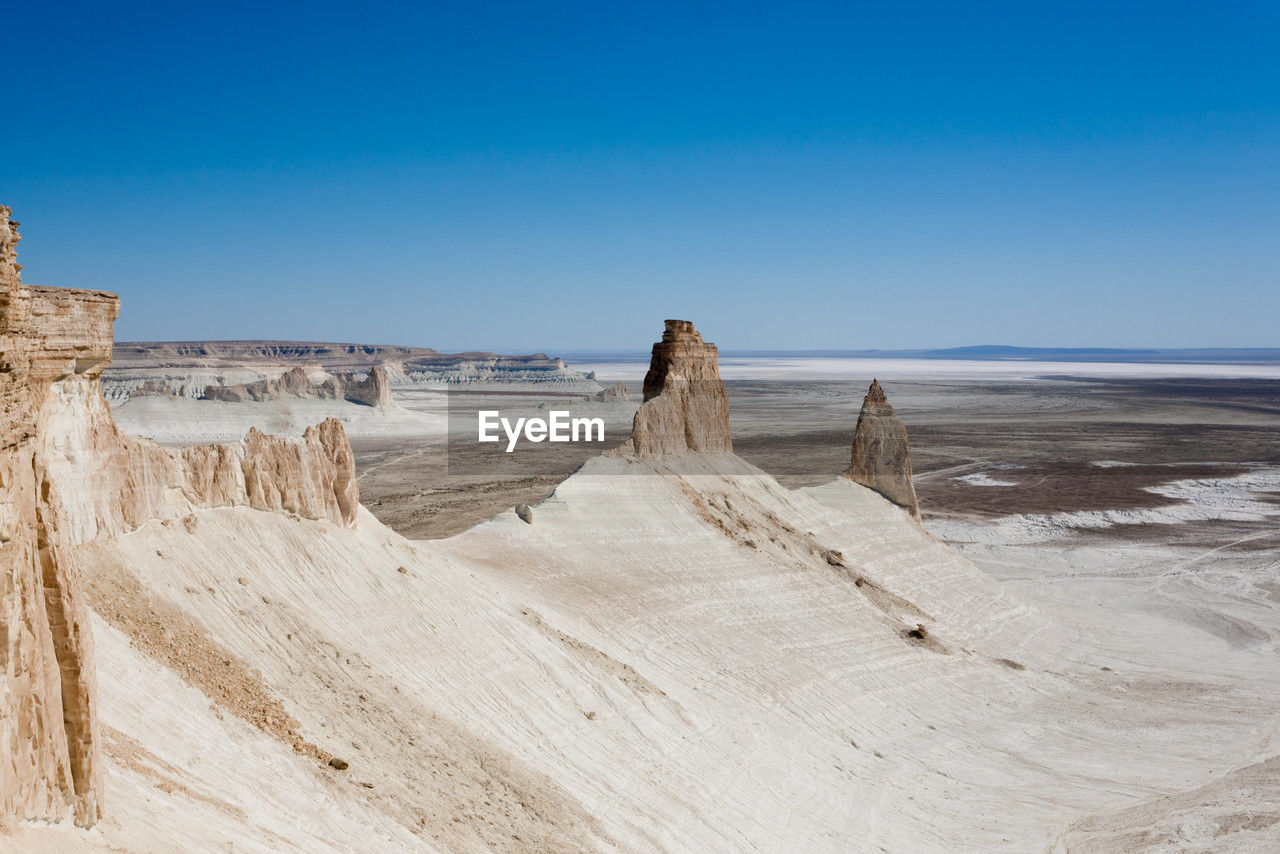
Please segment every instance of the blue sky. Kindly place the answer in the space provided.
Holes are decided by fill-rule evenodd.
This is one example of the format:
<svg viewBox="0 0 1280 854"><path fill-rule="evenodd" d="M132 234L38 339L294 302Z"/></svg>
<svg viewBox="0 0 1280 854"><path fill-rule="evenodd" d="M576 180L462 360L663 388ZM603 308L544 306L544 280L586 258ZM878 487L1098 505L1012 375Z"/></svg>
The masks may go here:
<svg viewBox="0 0 1280 854"><path fill-rule="evenodd" d="M15 4L5 12L6 106L0 198L23 224L27 282L116 290L124 299L118 339L286 337L514 351L646 347L668 316L688 317L723 348L912 348L994 343L1034 346L1277 346L1280 290L1280 6L1260 3L638 4L227 3Z"/></svg>

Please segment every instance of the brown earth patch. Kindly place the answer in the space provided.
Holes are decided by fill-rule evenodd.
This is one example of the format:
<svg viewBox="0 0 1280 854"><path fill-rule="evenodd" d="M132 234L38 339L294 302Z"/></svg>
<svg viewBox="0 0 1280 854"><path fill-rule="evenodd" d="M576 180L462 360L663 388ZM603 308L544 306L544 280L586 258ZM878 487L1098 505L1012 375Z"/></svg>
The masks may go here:
<svg viewBox="0 0 1280 854"><path fill-rule="evenodd" d="M199 688L214 704L293 748L297 752L327 766L334 756L302 738L298 730L299 724L268 691L259 673L212 638L201 625L172 603L150 594L133 575L119 566L110 571L104 567L93 573L86 573L83 582L90 606L109 623L128 637L142 653L171 669L185 682Z"/></svg>
<svg viewBox="0 0 1280 854"><path fill-rule="evenodd" d="M978 465L952 475L919 478L916 485L922 507L934 514L956 514L998 516L1017 514L1047 514L1094 509L1127 510L1176 505L1179 501L1150 491L1146 488L1182 479L1232 477L1250 469L1239 464L1135 465L1104 467L1081 461L1056 461L1027 464L1017 468ZM986 473L991 479L1017 484L1013 486L981 486L960 481L955 477L976 472Z"/></svg>

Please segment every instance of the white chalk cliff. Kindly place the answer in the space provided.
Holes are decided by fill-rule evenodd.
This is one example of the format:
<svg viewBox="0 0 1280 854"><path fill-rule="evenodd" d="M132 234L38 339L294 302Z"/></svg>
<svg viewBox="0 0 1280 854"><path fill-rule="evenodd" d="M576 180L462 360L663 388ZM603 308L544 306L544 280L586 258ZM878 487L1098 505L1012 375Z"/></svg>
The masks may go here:
<svg viewBox="0 0 1280 854"><path fill-rule="evenodd" d="M252 430L242 443L171 450L118 431L101 392L100 375L111 356L111 326L120 309L116 295L100 292L28 286L21 282L15 248L20 238L8 208L0 207L0 439L0 564L3 568L0 632L5 642L5 689L0 701L0 738L5 749L0 772L0 818L59 820L71 814L86 826L96 821L102 801L93 652L73 546L132 531L151 520L188 516L195 508L240 505L353 525L358 502L353 457L340 424L333 420L310 429L302 440L276 438Z"/></svg>

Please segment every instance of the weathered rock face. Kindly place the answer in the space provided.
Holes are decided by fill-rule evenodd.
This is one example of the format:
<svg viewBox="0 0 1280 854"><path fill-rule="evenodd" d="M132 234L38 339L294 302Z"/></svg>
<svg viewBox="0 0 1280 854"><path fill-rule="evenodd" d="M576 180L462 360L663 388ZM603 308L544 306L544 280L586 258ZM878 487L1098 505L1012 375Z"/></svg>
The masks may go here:
<svg viewBox="0 0 1280 854"><path fill-rule="evenodd" d="M233 457L242 446L244 454L238 465L244 477L244 503L257 509L287 512L314 519L325 519L344 525L354 524L359 502L354 457L341 422L332 418L307 429L301 441L271 435L252 429L241 445L215 447L228 447ZM216 481L219 467L213 469ZM186 461L190 472L190 456Z"/></svg>
<svg viewBox="0 0 1280 854"><path fill-rule="evenodd" d="M77 568L70 563L73 545L125 532L154 519L187 515L197 506L244 505L352 525L359 502L353 457L341 423L331 419L293 440L252 431L241 443L173 449L119 432L103 396L99 374L110 360L118 297L99 292L22 285L13 249L19 239L7 208L0 208L0 733L0 822L29 819L60 821L71 815L81 825L93 824L101 812L101 796L92 643L86 611L77 590Z"/></svg>
<svg viewBox="0 0 1280 854"><path fill-rule="evenodd" d="M354 524L358 502L354 460L342 425L333 418L308 430L302 438L277 437L253 430L241 441L227 444L170 448L119 431L97 383L56 382L46 396L38 443L51 479L62 495L60 522L64 534L75 544L127 532L153 519L178 518L200 507L237 506L288 513L348 526Z"/></svg>
<svg viewBox="0 0 1280 854"><path fill-rule="evenodd" d="M226 402L258 402L291 398L304 398L334 400L345 400L363 405L386 408L392 405L390 386L386 369L380 365L372 368L366 377L358 379L355 373L343 373L314 380L304 367L292 368L277 379L265 379L243 384L206 386L201 393L202 399Z"/></svg>
<svg viewBox="0 0 1280 854"><path fill-rule="evenodd" d="M640 456L666 455L688 453L731 453L728 398L718 372L718 352L715 344L704 342L690 321L668 319L661 341L653 345L650 367L643 383L643 403L634 418L632 435L623 448Z"/></svg>
<svg viewBox="0 0 1280 854"><path fill-rule="evenodd" d="M878 382L874 379L863 402L856 426L851 455L851 464L844 476L878 492L890 501L909 510L915 518L920 519L918 503L914 487L909 445L905 426L895 413Z"/></svg>
<svg viewBox="0 0 1280 854"><path fill-rule="evenodd" d="M0 208L0 645L0 820L34 818L61 820L72 815L82 826L94 823L99 813L101 791L95 716L95 690L92 645L84 606L76 591L75 573L68 556L69 545L59 525L61 505L38 445L41 404L52 384L71 376L95 377L110 354L110 328L119 306L114 295L83 291L67 292L23 286L14 248L19 238L8 208Z"/></svg>

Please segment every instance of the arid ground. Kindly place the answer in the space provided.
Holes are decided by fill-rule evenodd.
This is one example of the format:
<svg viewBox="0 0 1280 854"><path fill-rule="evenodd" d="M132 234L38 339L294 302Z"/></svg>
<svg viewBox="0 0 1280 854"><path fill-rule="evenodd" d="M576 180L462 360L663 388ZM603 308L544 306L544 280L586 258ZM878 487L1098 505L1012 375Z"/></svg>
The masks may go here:
<svg viewBox="0 0 1280 854"><path fill-rule="evenodd" d="M1280 381L1269 379L1106 379L1059 377L1028 380L887 380L885 390L909 429L920 502L926 522L942 519L986 520L1009 515L1154 508L1176 504L1178 499L1147 490L1162 483L1201 478L1224 478L1280 464ZM602 445L543 446L534 453L524 446L508 460L490 446L454 445L446 450L438 440L354 439L362 499L382 521L411 538L436 538L460 532L515 504L536 502L550 494L555 485ZM729 381L735 451L791 488L821 484L848 466L849 446L865 383L817 381ZM1164 544L1186 540L1216 546L1255 532L1256 523L1218 520L1170 525L1114 525L1098 536L1153 538ZM575 406L580 397L533 395L478 396L496 406ZM620 441L630 429L629 408L591 411L606 416L607 436ZM428 392L403 392L396 399L410 408L439 409L442 397ZM1238 547L1280 550L1280 542L1259 537ZM628 375L633 393L639 385Z"/></svg>

